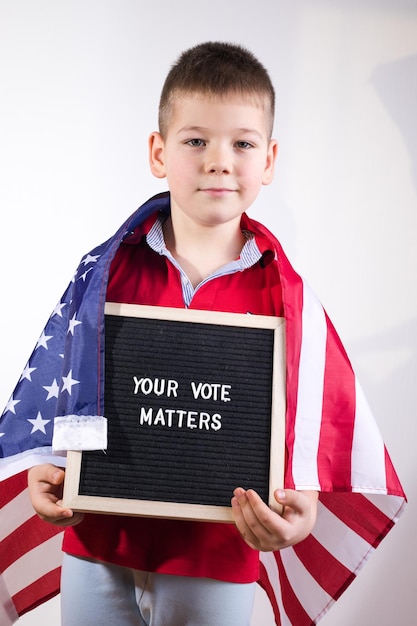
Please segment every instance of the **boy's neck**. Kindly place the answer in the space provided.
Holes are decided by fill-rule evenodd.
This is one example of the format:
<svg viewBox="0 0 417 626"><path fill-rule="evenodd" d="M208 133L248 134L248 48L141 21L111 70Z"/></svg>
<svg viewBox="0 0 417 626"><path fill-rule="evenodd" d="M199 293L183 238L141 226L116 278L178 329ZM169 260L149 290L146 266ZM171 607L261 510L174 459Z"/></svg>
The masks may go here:
<svg viewBox="0 0 417 626"><path fill-rule="evenodd" d="M224 265L238 258L245 243L245 239L240 228L240 220L231 223L212 226L198 225L193 223L177 225L176 220L171 217L163 225L165 245L187 275L194 288L202 281Z"/></svg>

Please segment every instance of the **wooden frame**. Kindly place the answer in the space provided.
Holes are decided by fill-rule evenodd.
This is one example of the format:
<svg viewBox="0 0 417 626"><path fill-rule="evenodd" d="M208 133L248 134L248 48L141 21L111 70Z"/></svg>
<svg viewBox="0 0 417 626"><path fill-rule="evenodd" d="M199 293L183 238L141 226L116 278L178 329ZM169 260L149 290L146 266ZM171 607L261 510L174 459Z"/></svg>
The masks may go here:
<svg viewBox="0 0 417 626"><path fill-rule="evenodd" d="M271 374L271 387L272 391L269 454L269 466L268 505L278 512L282 512L273 495L275 488L283 486L284 472L285 426L286 395L285 388L285 323L283 318L267 316L237 314L195 310L125 304L106 303L105 310L106 316L121 316L125 318L140 318L150 320L172 321L229 327L265 329L273 331L273 370ZM232 511L230 506L181 502L177 502L119 497L108 497L80 494L80 483L84 452L68 451L67 465L63 500L65 506L77 511L126 515L225 522L233 521Z"/></svg>

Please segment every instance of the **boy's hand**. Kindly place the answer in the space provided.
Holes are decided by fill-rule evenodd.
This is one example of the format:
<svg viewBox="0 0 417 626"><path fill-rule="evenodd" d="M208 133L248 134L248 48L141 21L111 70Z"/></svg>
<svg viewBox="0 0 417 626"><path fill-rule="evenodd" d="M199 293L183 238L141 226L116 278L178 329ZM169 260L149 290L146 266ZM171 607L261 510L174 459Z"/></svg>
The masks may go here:
<svg viewBox="0 0 417 626"><path fill-rule="evenodd" d="M65 475L64 470L51 464L43 464L31 468L28 472L28 481L29 493L32 505L41 519L55 525L66 526L74 525L80 522L84 516L82 513L74 513L71 509L62 507L63 484Z"/></svg>
<svg viewBox="0 0 417 626"><path fill-rule="evenodd" d="M231 503L236 525L241 535L248 545L254 549L262 551L275 551L295 544L306 538L310 533L316 521L318 492L314 491L301 491L277 489L274 493L275 500L285 507L282 516L272 510L260 497L255 491L236 488Z"/></svg>

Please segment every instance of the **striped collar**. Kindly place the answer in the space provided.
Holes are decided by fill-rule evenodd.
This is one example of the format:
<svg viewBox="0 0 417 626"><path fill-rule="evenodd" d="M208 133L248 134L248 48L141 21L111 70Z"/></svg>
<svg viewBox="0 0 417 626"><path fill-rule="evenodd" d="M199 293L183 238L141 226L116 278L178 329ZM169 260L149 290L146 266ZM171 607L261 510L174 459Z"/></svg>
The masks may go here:
<svg viewBox="0 0 417 626"><path fill-rule="evenodd" d="M214 272L200 283L196 288L193 287L188 277L166 246L163 231L163 224L166 218L165 216L158 216L153 225L148 232L146 236L146 240L149 247L157 253L166 256L177 269L180 273L185 305L188 307L196 291L204 284L212 279L230 274L247 269L253 266L261 259L262 255L257 245L254 235L250 231L244 230L242 232L246 240L239 258L224 265Z"/></svg>

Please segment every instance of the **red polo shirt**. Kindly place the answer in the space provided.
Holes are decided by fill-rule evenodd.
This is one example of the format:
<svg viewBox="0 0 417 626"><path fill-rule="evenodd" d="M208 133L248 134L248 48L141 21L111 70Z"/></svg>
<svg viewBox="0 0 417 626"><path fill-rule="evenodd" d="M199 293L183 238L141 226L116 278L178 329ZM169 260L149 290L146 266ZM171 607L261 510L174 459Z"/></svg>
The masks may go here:
<svg viewBox="0 0 417 626"><path fill-rule="evenodd" d="M79 525L66 528L63 546L64 551L77 556L92 558L136 569L167 574L209 578L240 583L253 582L259 578L259 554L244 542L233 524L88 514ZM108 301L184 308L180 272L166 257L153 251L146 242L146 235L157 217L152 216L122 243L111 266L107 292ZM263 257L249 269L214 278L206 282L196 290L189 308L218 311L282 316L281 288L278 271L268 240L258 236L255 241ZM243 214L241 228L251 231L250 219Z"/></svg>

